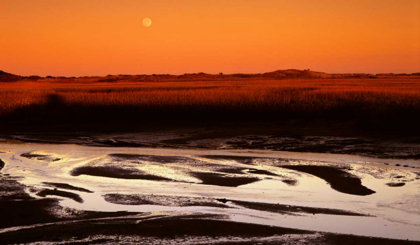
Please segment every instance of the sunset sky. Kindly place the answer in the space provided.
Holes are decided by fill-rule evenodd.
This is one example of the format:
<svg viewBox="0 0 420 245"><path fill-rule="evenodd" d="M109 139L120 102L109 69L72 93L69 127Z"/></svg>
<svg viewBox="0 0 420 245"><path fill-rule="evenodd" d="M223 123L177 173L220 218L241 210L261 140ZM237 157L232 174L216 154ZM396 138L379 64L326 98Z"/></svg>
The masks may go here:
<svg viewBox="0 0 420 245"><path fill-rule="evenodd" d="M420 0L224 0L147 0L0 0L0 70L22 75L82 76L87 75L167 73L176 74L195 72L220 73L247 73L264 72L287 68L308 69L333 73L360 72L370 73L393 72L420 72ZM153 21L151 27L145 27L142 22L147 17Z"/></svg>

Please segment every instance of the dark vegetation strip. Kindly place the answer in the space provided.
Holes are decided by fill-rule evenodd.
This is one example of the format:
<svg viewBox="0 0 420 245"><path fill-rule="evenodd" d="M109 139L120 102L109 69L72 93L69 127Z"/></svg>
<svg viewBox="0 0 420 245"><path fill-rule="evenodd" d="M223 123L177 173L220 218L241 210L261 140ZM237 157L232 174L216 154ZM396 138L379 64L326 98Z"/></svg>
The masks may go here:
<svg viewBox="0 0 420 245"><path fill-rule="evenodd" d="M211 102L197 102L193 99L189 103L190 95L180 95L167 102L153 100L144 104L129 103L125 104L116 104L105 96L97 102L66 102L66 95L50 94L42 104L31 104L16 108L8 113L0 113L1 125L7 126L7 130L24 128L29 122L37 129L51 125L68 125L75 129L91 124L100 123L118 129L117 125L125 125L129 122L135 125L164 125L170 119L173 125L177 124L182 125L188 124L192 127L203 124L217 126L229 122L278 122L294 120L319 120L331 123L337 122L346 123L351 123L353 127L370 131L396 130L403 132L420 133L417 126L420 122L420 116L420 105L417 101L418 97L406 95L411 98L404 99L403 95L395 97L395 102L384 95L370 94L359 94L354 92L355 96L351 95L340 98L341 95L313 95L319 97L310 101L305 101L299 93L290 95L292 99L288 102L279 102L275 99L264 102L258 101L247 103L247 96L234 102L228 103L218 99L207 99ZM369 97L376 98L376 96L383 96L371 102ZM174 103L174 101L181 101L181 103ZM251 97L258 96L250 94Z"/></svg>

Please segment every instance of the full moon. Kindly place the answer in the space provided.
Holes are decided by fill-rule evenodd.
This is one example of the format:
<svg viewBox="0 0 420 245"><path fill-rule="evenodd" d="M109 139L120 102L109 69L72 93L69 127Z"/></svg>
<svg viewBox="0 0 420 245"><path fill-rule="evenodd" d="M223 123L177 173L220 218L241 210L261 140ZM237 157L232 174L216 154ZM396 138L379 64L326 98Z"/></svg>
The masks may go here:
<svg viewBox="0 0 420 245"><path fill-rule="evenodd" d="M143 25L146 27L150 27L152 24L152 22L150 18L145 18L143 21Z"/></svg>

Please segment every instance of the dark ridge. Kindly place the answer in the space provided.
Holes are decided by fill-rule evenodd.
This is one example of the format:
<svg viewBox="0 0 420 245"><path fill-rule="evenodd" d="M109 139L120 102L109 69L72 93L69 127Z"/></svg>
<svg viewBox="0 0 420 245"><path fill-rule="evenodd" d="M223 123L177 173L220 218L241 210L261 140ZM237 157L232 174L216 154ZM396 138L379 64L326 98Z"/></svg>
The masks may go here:
<svg viewBox="0 0 420 245"><path fill-rule="evenodd" d="M364 214L343 210L337 209L319 208L300 206L296 206L280 204L261 203L255 202L251 202L232 200L228 200L235 204L239 205L246 208L251 209L270 212L277 213L282 213L286 214L295 213L299 213L322 214L339 215L356 216L370 216Z"/></svg>
<svg viewBox="0 0 420 245"><path fill-rule="evenodd" d="M42 183L48 186L64 189L71 190L79 191L81 192L92 193L94 192L87 189L79 187L76 187L68 184L62 183L44 182Z"/></svg>
<svg viewBox="0 0 420 245"><path fill-rule="evenodd" d="M78 195L74 193L64 191L56 190L45 189L37 193L37 196L43 197L50 196L57 196L69 198L77 202L82 203L84 202L82 198Z"/></svg>
<svg viewBox="0 0 420 245"><path fill-rule="evenodd" d="M253 159L255 159L254 157L236 156L215 155L202 155L198 157L201 157L216 160L222 160L235 161L243 164L252 165L253 163Z"/></svg>
<svg viewBox="0 0 420 245"><path fill-rule="evenodd" d="M71 173L72 176L86 175L104 177L114 178L127 179L140 179L145 180L166 181L173 181L173 180L158 176L147 174L143 172L136 169L124 169L116 167L94 166L85 166L74 169Z"/></svg>
<svg viewBox="0 0 420 245"><path fill-rule="evenodd" d="M0 170L2 170L4 168L5 164L0 158Z"/></svg>
<svg viewBox="0 0 420 245"><path fill-rule="evenodd" d="M5 72L1 70L0 71L0 82L8 82L17 81L19 80L23 78L20 76Z"/></svg>
<svg viewBox="0 0 420 245"><path fill-rule="evenodd" d="M354 195L358 195L363 196L370 195L376 192L366 187L361 184L361 180L357 177L344 171L344 170L338 168L326 166L311 166L293 165L288 166L281 166L281 167L311 174L325 180L330 184L333 189L343 193Z"/></svg>
<svg viewBox="0 0 420 245"><path fill-rule="evenodd" d="M229 177L221 174L213 173L199 172L192 173L192 177L193 176L201 180L203 182L200 184L211 185L230 187L237 187L242 185L249 184L260 180L258 178L244 177Z"/></svg>
<svg viewBox="0 0 420 245"><path fill-rule="evenodd" d="M334 74L310 70L310 69L301 70L297 69L286 69L284 70L277 70L269 72L249 74L245 73L225 74L221 73L217 74L211 74L202 72L194 73L185 73L180 75L162 74L146 74L136 75L122 74L114 75L110 74L106 76L86 76L80 77L50 76L42 77L37 75L25 76L21 76L5 72L0 70L0 77L12 77L17 80L22 79L31 79L35 80L47 78L48 79L60 79L64 80L71 79L96 79L96 82L110 83L127 80L142 81L172 81L217 80L253 79L268 79L272 80L293 79L348 79L363 78L365 79L401 76L405 77L410 76L419 76L420 73L413 73L409 74L403 73L380 73L376 74L362 73L334 73Z"/></svg>

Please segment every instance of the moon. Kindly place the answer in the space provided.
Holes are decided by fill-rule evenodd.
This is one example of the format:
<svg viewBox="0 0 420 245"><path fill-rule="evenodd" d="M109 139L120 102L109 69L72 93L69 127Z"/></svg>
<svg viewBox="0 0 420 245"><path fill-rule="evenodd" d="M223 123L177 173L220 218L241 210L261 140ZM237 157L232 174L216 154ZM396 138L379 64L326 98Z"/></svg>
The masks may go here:
<svg viewBox="0 0 420 245"><path fill-rule="evenodd" d="M152 24L152 22L150 18L147 18L143 19L143 25L146 27L150 27Z"/></svg>

